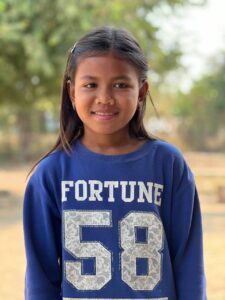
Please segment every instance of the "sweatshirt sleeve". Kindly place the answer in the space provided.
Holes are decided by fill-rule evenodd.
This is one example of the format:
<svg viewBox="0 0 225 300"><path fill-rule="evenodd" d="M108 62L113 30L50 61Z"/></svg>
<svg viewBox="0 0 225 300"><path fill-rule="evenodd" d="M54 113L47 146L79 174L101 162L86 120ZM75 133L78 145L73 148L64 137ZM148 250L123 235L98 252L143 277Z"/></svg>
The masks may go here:
<svg viewBox="0 0 225 300"><path fill-rule="evenodd" d="M48 191L49 187L45 177L35 173L31 177L25 190L24 201L23 219L24 225L24 230L25 246L27 262L25 284L25 300L56 300L63 299L60 297L61 291L61 278L60 255L61 228L60 217L53 195Z"/></svg>
<svg viewBox="0 0 225 300"><path fill-rule="evenodd" d="M171 253L172 251L173 266L178 300L207 300L203 256L203 239L201 213L200 208L199 199L192 173L184 160L180 160L176 165L174 169L174 182L173 191L172 214L172 242Z"/></svg>

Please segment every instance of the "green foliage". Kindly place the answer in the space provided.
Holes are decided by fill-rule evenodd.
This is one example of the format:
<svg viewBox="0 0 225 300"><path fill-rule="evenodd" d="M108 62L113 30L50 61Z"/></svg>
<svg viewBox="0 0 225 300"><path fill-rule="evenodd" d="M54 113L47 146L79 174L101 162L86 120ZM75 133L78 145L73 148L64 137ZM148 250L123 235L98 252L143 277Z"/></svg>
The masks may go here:
<svg viewBox="0 0 225 300"><path fill-rule="evenodd" d="M0 102L10 102L14 106L29 110L36 102L43 98L47 101L49 96L51 102L53 97L58 100L58 89L62 77L63 69L65 64L67 51L82 34L93 27L104 24L111 24L122 27L124 26L135 34L138 39L143 46L149 58L154 57L153 64L158 73L162 74L176 67L177 63L176 58L181 54L174 48L170 53L163 50L156 36L157 30L151 23L148 18L148 13L163 4L173 6L188 3L188 1L182 0L147 1L133 0L123 0L108 1L104 3L100 0L84 0L80 1L68 0L66 2L62 0L41 0L37 1L25 0L6 0L0 2L0 23L1 27L0 36L1 50L0 48L1 86L0 91L1 97Z"/></svg>
<svg viewBox="0 0 225 300"><path fill-rule="evenodd" d="M151 66L158 75L162 76L171 70L177 67L180 52L177 47L168 50L162 48L161 42L157 36L158 28L153 25L149 17L149 13L166 6L173 8L188 4L192 1L186 0L117 0L111 1L91 0L46 0L33 1L29 0L0 0L0 96L0 105L9 108L17 117L16 123L19 128L18 132L25 132L25 136L37 128L37 122L32 122L30 114L34 115L36 111L43 112L47 109L57 111L59 103L61 83L68 49L86 32L92 28L101 25L112 25L126 28L132 32L140 42L150 62ZM26 143L21 139L22 144Z"/></svg>
<svg viewBox="0 0 225 300"><path fill-rule="evenodd" d="M177 100L175 113L182 118L180 129L182 133L189 143L191 143L194 148L202 150L208 150L214 147L216 148L216 144L213 146L210 145L210 140L214 141L219 134L224 130L225 112L225 56L224 58L224 62L216 67L213 72L204 76L200 80L196 81L191 90L188 94L179 94L178 100ZM223 136L223 146L225 143L225 136Z"/></svg>

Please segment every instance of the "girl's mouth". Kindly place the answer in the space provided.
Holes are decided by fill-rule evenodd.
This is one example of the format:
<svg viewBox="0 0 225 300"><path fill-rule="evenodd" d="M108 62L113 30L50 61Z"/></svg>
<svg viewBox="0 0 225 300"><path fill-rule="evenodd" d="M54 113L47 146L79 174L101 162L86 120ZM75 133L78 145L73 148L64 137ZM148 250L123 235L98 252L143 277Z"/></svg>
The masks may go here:
<svg viewBox="0 0 225 300"><path fill-rule="evenodd" d="M103 112L98 111L94 112L91 112L91 114L95 115L98 119L107 120L111 119L112 118L119 113L117 112Z"/></svg>

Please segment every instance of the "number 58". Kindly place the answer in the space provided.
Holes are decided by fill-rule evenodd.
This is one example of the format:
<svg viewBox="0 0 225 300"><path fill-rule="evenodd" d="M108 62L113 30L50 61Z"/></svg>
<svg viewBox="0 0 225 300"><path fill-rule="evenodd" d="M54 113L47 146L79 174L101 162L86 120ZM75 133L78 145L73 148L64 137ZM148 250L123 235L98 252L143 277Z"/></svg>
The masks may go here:
<svg viewBox="0 0 225 300"><path fill-rule="evenodd" d="M122 251L121 256L121 277L124 282L134 290L152 290L160 280L160 276L162 258L160 252L163 246L163 229L162 224L158 217L151 212L130 212L128 215L121 219L120 223L119 230ZM65 265L66 279L76 288L80 290L99 290L112 279L111 256L111 252L99 242L88 242L82 241L82 227L111 227L111 211L83 211L71 210L69 211L64 211L64 245L66 250L76 258L83 259L93 257L95 258L95 263L96 275L82 275L82 262L76 261L65 261ZM148 262L148 275L136 275L136 262L137 258L145 258ZM137 243L136 238L136 227L145 227L147 231L146 243Z"/></svg>

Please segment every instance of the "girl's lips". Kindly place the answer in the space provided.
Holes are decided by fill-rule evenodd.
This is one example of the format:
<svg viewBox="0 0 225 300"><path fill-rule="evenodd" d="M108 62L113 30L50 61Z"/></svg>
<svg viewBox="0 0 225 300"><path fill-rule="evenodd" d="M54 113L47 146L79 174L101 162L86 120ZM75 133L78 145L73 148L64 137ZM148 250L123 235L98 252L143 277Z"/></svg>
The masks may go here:
<svg viewBox="0 0 225 300"><path fill-rule="evenodd" d="M105 112L95 111L97 112L92 112L93 116L94 115L99 119L107 120L112 119L112 118L119 113L115 112Z"/></svg>

